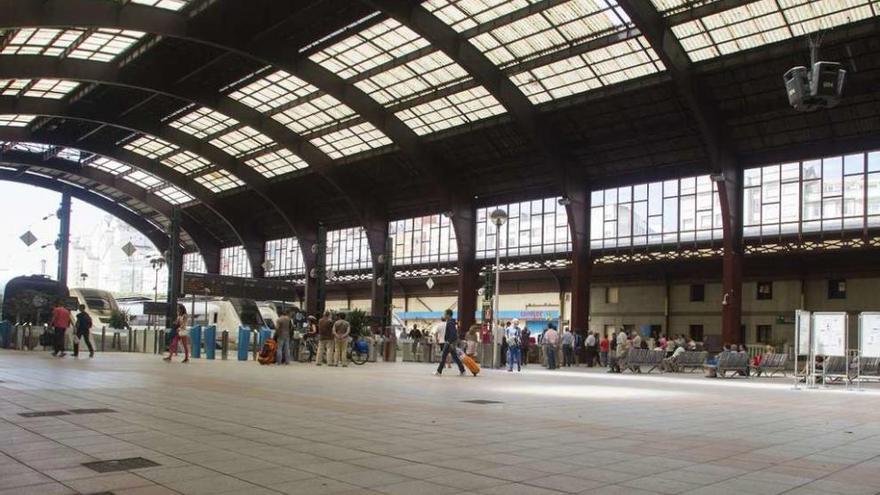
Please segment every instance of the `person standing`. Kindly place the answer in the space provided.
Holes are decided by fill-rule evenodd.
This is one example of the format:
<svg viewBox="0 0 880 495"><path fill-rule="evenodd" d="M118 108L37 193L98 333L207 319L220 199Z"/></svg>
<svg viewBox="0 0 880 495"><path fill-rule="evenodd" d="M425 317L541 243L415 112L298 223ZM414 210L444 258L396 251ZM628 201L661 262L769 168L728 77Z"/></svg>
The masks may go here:
<svg viewBox="0 0 880 495"><path fill-rule="evenodd" d="M333 342L333 323L330 311L325 311L322 318L317 323L319 339L316 360L316 365L321 366L323 361L326 359L328 365L332 364Z"/></svg>
<svg viewBox="0 0 880 495"><path fill-rule="evenodd" d="M509 326L506 332L506 337L508 345L508 355L507 364L509 373L513 371L514 362L516 362L517 372L521 371L521 359L520 354L521 350L520 346L521 342L520 340L522 335L521 330L518 325L518 320L514 320L510 327Z"/></svg>
<svg viewBox="0 0 880 495"><path fill-rule="evenodd" d="M531 335L527 325L523 325L521 332L520 346L521 352L521 358L522 366L526 366L529 360L530 340ZM514 324L517 325L519 324L519 320L514 318Z"/></svg>
<svg viewBox="0 0 880 495"><path fill-rule="evenodd" d="M600 361L601 366L606 367L608 366L608 356L610 345L609 338L604 334L599 341Z"/></svg>
<svg viewBox="0 0 880 495"><path fill-rule="evenodd" d="M177 309L177 317L174 324L177 332L171 343L169 350L169 355L163 360L170 361L177 353L178 343L182 344L184 348L185 358L182 362L187 364L189 361L189 334L188 319L186 309L183 304L178 304Z"/></svg>
<svg viewBox="0 0 880 495"><path fill-rule="evenodd" d="M73 356L78 358L79 348L79 341L81 337L84 340L89 350L89 357L94 358L94 349L90 337L90 331L93 325L92 319L86 311L86 306L81 304L79 307L79 311L76 317L75 328L75 336L73 350Z"/></svg>
<svg viewBox="0 0 880 495"><path fill-rule="evenodd" d="M596 336L594 332L590 331L587 336L585 344L586 348L586 361L588 367L593 367L595 362L597 359L597 345Z"/></svg>
<svg viewBox="0 0 880 495"><path fill-rule="evenodd" d="M334 346L333 355L331 359L331 366L337 366L341 363L342 367L348 367L347 354L350 331L350 324L346 321L346 317L344 313L340 313L337 320L333 325L333 337Z"/></svg>
<svg viewBox="0 0 880 495"><path fill-rule="evenodd" d="M66 356L65 349L65 335L66 329L71 325L71 315L69 310L63 306L63 301L59 299L52 311L52 316L50 324L53 329L53 356L62 357Z"/></svg>
<svg viewBox="0 0 880 495"><path fill-rule="evenodd" d="M318 321L316 317L312 315L308 315L308 329L304 339L305 347L308 352L308 362L310 362L314 359L317 352L318 332Z"/></svg>
<svg viewBox="0 0 880 495"><path fill-rule="evenodd" d="M422 333L419 329L415 323L412 329L408 335L412 340L411 347L411 352L415 361L420 361L418 352L422 337Z"/></svg>
<svg viewBox="0 0 880 495"><path fill-rule="evenodd" d="M446 309L443 319L445 322L445 330L443 336L443 349L438 367L434 374L438 376L442 375L443 366L448 356L451 356L452 360L456 363L460 371L460 375L464 377L465 369L456 351L456 344L458 340L458 332L456 327L456 323L453 317L453 313L451 309Z"/></svg>
<svg viewBox="0 0 880 495"><path fill-rule="evenodd" d="M276 357L275 362L276 366L284 364L289 365L291 356L290 349L291 333L293 329L293 322L289 316L289 312L285 309L275 322L276 332Z"/></svg>
<svg viewBox="0 0 880 495"><path fill-rule="evenodd" d="M574 361L574 336L569 328L565 328L561 339L562 343L563 359L563 367L571 367Z"/></svg>
<svg viewBox="0 0 880 495"><path fill-rule="evenodd" d="M465 351L467 356L475 357L477 353L477 348L479 340L480 332L480 325L474 323L469 329L466 335L466 347Z"/></svg>
<svg viewBox="0 0 880 495"><path fill-rule="evenodd" d="M543 335L542 343L547 357L547 366L549 370L557 369L557 349L559 342L559 335L553 324L549 324Z"/></svg>

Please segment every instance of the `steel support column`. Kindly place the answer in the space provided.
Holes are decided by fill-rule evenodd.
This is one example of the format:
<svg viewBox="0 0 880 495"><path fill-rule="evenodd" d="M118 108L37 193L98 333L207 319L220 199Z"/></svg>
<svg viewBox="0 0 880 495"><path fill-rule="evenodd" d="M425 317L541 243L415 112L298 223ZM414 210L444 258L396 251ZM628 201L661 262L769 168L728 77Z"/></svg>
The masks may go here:
<svg viewBox="0 0 880 495"><path fill-rule="evenodd" d="M568 202L566 207L572 243L571 285L570 326L572 332L586 332L589 328L589 315L591 272L592 264L590 249L590 220L589 187L584 183L579 181L567 188L566 195Z"/></svg>
<svg viewBox="0 0 880 495"><path fill-rule="evenodd" d="M209 249L201 248L200 251L204 261L207 273L212 274L220 274L220 262L221 258L220 253L220 249L218 246L216 249L210 248Z"/></svg>
<svg viewBox="0 0 880 495"><path fill-rule="evenodd" d="M475 313L477 309L478 290L480 285L479 266L476 260L476 210L471 202L457 202L453 206L451 222L455 232L458 255L458 270L459 268L457 301L458 313L458 319L461 331L466 332L475 322Z"/></svg>
<svg viewBox="0 0 880 495"><path fill-rule="evenodd" d="M314 279L314 314L319 315L325 311L326 305L326 266L327 244L327 229L323 224L319 224L316 239L314 253L308 253L313 256L312 261L315 273L313 278L308 261L306 262L307 278L310 280L307 283L307 305L311 305L308 293L308 284Z"/></svg>
<svg viewBox="0 0 880 495"><path fill-rule="evenodd" d="M742 232L742 171L731 167L723 175L723 180L717 182L722 217L723 237L722 293L722 322L721 335L723 343L736 344L741 344L745 342L741 324L742 300L743 253Z"/></svg>
<svg viewBox="0 0 880 495"><path fill-rule="evenodd" d="M166 320L166 328L172 328L173 321L176 317L178 295L180 291L180 286L182 271L182 251L180 248L180 231L181 215L179 207L174 207L172 211L171 220L169 228L169 252L168 267L169 271L167 297L168 302Z"/></svg>
<svg viewBox="0 0 880 495"><path fill-rule="evenodd" d="M385 288L386 283L390 284L390 280L384 280L388 255L388 221L382 217L366 222L365 231L370 251L372 266L371 301L371 315L375 318L384 318L386 314L390 313L390 308L386 307ZM382 286L378 283L382 279Z"/></svg>
<svg viewBox="0 0 880 495"><path fill-rule="evenodd" d="M66 189L62 194L61 202L57 215L59 221L58 254L57 280L61 286L67 286L69 259L70 229L71 213L71 195Z"/></svg>

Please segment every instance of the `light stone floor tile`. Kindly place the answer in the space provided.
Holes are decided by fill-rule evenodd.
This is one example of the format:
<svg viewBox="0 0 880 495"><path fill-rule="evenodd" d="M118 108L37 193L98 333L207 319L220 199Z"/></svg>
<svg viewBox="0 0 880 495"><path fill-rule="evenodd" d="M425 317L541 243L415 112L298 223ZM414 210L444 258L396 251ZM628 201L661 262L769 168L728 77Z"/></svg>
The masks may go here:
<svg viewBox="0 0 880 495"><path fill-rule="evenodd" d="M190 366L169 366L151 355L106 353L91 361L51 360L45 352L0 351L0 465L0 495L112 491L129 495L266 493L319 494L372 493L425 495L465 493L544 494L555 493L741 495L790 494L873 495L880 492L880 418L880 384L868 384L860 394L843 392L843 387L794 392L788 379L707 380L697 375L610 375L599 369L574 368L553 373L533 364L517 375L486 369L478 379L432 378L430 364L376 363L343 369L295 365L283 368L260 367L251 362L194 360ZM98 474L80 466L82 462L143 455L161 465L128 473ZM17 416L20 412L109 406L116 413L35 418ZM484 406L460 403L475 398L501 400L504 404Z"/></svg>

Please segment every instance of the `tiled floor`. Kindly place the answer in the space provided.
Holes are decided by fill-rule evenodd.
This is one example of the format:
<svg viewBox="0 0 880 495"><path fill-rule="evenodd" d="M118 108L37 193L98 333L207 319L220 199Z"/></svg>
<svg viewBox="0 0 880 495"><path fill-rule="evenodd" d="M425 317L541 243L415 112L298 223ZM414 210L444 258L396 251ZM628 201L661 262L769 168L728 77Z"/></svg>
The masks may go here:
<svg viewBox="0 0 880 495"><path fill-rule="evenodd" d="M531 364L522 374L488 371L478 377L432 376L430 365L371 363L361 367L321 368L298 364L280 368L228 361L166 364L153 355L107 354L92 360L54 360L46 353L0 352L0 495L114 492L121 495L250 493L254 494L401 494L434 495L470 493L511 495L573 493L596 494L880 494L880 387L873 385L863 392L847 392L839 388L792 391L790 379L712 380L693 375L612 375L583 369L552 373ZM144 456L161 466L101 475L81 466L83 462ZM117 412L24 418L22 412L109 407ZM498 400L504 403L481 405L461 402L474 399Z"/></svg>

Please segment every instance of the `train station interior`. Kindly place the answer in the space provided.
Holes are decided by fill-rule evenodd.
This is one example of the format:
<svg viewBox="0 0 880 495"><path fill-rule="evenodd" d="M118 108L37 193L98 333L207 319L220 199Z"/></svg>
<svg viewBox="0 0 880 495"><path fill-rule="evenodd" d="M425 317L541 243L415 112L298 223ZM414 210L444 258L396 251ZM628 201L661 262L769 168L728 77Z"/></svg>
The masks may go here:
<svg viewBox="0 0 880 495"><path fill-rule="evenodd" d="M397 494L877 495L880 485L880 0L0 0L0 495L53 494Z"/></svg>

